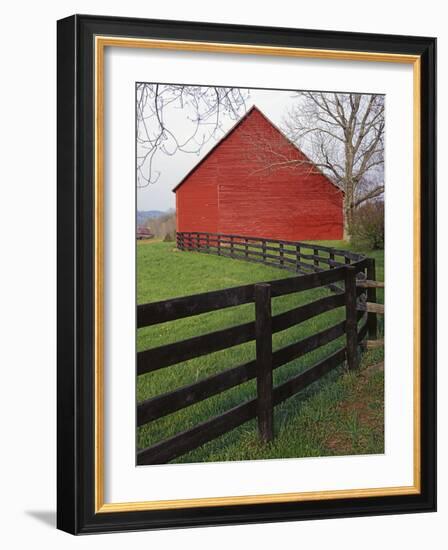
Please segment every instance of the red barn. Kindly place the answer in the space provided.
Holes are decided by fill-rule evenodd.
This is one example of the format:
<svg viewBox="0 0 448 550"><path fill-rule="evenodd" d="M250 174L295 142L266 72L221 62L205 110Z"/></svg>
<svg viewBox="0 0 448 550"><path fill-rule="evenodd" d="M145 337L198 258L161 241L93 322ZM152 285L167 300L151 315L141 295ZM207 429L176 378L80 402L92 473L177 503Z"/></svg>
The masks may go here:
<svg viewBox="0 0 448 550"><path fill-rule="evenodd" d="M310 161L258 108L253 106L181 181L173 190L176 194L176 223L178 232L202 232L230 234L286 240L335 240L343 238L343 192Z"/></svg>

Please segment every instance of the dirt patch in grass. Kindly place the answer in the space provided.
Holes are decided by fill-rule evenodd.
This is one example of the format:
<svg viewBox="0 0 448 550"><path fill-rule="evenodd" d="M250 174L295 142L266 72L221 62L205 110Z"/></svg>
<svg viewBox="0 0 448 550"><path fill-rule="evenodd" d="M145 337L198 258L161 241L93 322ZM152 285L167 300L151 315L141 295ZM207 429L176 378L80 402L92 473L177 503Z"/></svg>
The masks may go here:
<svg viewBox="0 0 448 550"><path fill-rule="evenodd" d="M384 367L382 362L366 367L352 378L349 388L349 395L335 407L335 419L330 427L331 434L323 441L323 446L330 454L343 455L375 452L384 453Z"/></svg>

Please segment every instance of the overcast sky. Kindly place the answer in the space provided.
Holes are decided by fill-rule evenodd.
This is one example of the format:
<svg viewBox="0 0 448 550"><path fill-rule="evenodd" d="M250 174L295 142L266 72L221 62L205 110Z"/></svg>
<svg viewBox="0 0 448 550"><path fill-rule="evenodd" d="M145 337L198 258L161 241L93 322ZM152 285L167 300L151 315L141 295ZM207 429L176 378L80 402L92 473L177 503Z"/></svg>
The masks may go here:
<svg viewBox="0 0 448 550"><path fill-rule="evenodd" d="M150 184L146 187L137 189L137 204L138 210L160 210L164 211L175 207L175 194L171 191L182 179L219 140L235 123L233 119L222 117L222 126L223 132L204 145L199 154L187 153L179 151L172 156L158 155L153 169L161 173L156 183ZM275 125L280 125L288 109L299 100L293 97L294 91L272 91L251 89L249 98L246 104L248 109L255 104ZM185 127L189 123L179 110L178 120L172 122L170 128L183 134L187 131Z"/></svg>

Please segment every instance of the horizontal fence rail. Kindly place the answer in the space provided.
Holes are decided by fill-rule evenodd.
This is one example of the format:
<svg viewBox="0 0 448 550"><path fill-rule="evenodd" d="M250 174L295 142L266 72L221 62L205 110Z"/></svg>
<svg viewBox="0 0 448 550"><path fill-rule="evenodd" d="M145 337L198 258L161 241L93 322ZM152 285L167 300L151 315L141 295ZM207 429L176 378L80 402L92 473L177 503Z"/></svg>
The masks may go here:
<svg viewBox="0 0 448 550"><path fill-rule="evenodd" d="M258 398L254 398L224 413L176 435L137 453L137 464L162 464L174 459L220 436L250 420L257 416L257 410ZM277 405L294 395L326 374L343 362L347 351L343 348L312 367L273 389L272 401L273 405Z"/></svg>
<svg viewBox="0 0 448 550"><path fill-rule="evenodd" d="M137 309L137 328L142 328L250 303L254 304L255 320L138 352L137 357L137 372L139 376L252 341L257 345L255 359L222 371L195 382L137 403L137 426L141 426L193 405L251 380L257 379L257 396L219 415L137 452L137 464L157 464L169 462L220 436L254 418L258 418L259 433L262 440L269 441L273 436L273 415L274 407L314 382L344 362L350 370L358 367L358 347L367 335L372 339L376 338L376 316L362 305L371 301L376 288L357 286L357 280L375 280L375 269L373 260L346 251L306 244L313 249L311 272L290 278L247 285L141 305ZM307 320L337 308L345 308L345 319L316 333L276 350L272 351L272 335L300 324ZM345 343L340 349L279 385L273 388L272 374L274 370L340 338L345 335ZM336 284L338 293L323 297L275 315L271 315L271 303L273 298ZM237 239L244 239L244 252L250 245L248 238L235 236L221 236L220 247L233 242L233 253L239 245ZM330 261L326 270L314 269L321 250L326 252ZM207 246L211 248L213 240L211 234L188 234L193 243L201 243L204 235ZM283 245L279 252L286 259L288 241L265 241L264 253L273 242ZM187 246L184 239L182 246Z"/></svg>
<svg viewBox="0 0 448 550"><path fill-rule="evenodd" d="M295 272L319 272L341 266L358 262L364 259L363 255L340 249L313 243L245 236L233 234L224 234L197 232L176 232L176 244L180 250L210 253L233 258L264 263Z"/></svg>
<svg viewBox="0 0 448 550"><path fill-rule="evenodd" d="M139 305L137 309L137 328L153 325L223 309L253 302L254 292L254 284L235 287L151 303ZM319 273L313 273L297 277L267 281L272 286L272 297L275 297L324 286L344 280L344 266L333 270ZM361 271L363 266L357 265Z"/></svg>
<svg viewBox="0 0 448 550"><path fill-rule="evenodd" d="M304 274L312 272L317 273L343 266L353 264L358 264L365 259L363 255L348 251L313 243L245 236L233 234L223 234L199 232L176 232L176 247L183 251L191 251L217 255L250 262L263 263L270 266L300 274ZM336 292L341 289L336 285L329 283L329 287Z"/></svg>
<svg viewBox="0 0 448 550"><path fill-rule="evenodd" d="M172 392L150 399L139 404L137 419L138 426L199 402L216 394L246 382L256 377L257 373L257 362L254 360L206 378L201 381L184 387ZM277 368L336 339L344 334L345 321L331 327L272 353L272 370Z"/></svg>

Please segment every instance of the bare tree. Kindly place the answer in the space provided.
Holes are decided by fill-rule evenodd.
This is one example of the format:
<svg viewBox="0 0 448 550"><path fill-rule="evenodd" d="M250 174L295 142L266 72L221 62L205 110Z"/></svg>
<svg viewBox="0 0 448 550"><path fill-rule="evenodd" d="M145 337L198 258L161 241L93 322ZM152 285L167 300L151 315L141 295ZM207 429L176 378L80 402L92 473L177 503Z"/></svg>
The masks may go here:
<svg viewBox="0 0 448 550"><path fill-rule="evenodd" d="M170 210L164 214L155 218L149 219L146 223L146 227L151 230L155 237L162 239L169 235L175 235L176 231L176 215L174 210Z"/></svg>
<svg viewBox="0 0 448 550"><path fill-rule="evenodd" d="M289 112L282 125L282 129L291 140L308 153L317 169L324 171L344 192L344 237L349 238L354 212L356 208L370 199L381 196L384 192L384 96L375 94L352 94L313 92L300 92L297 97L299 101ZM278 158L277 166L293 165L294 161L287 158Z"/></svg>
<svg viewBox="0 0 448 550"><path fill-rule="evenodd" d="M157 157L161 155L173 156L180 151L187 153L199 154L203 146L221 131L223 117L237 120L246 109L246 101L249 95L248 90L235 88L138 83L136 87L136 133L137 155L136 161L137 185L143 187L156 182L161 175L156 166Z"/></svg>

